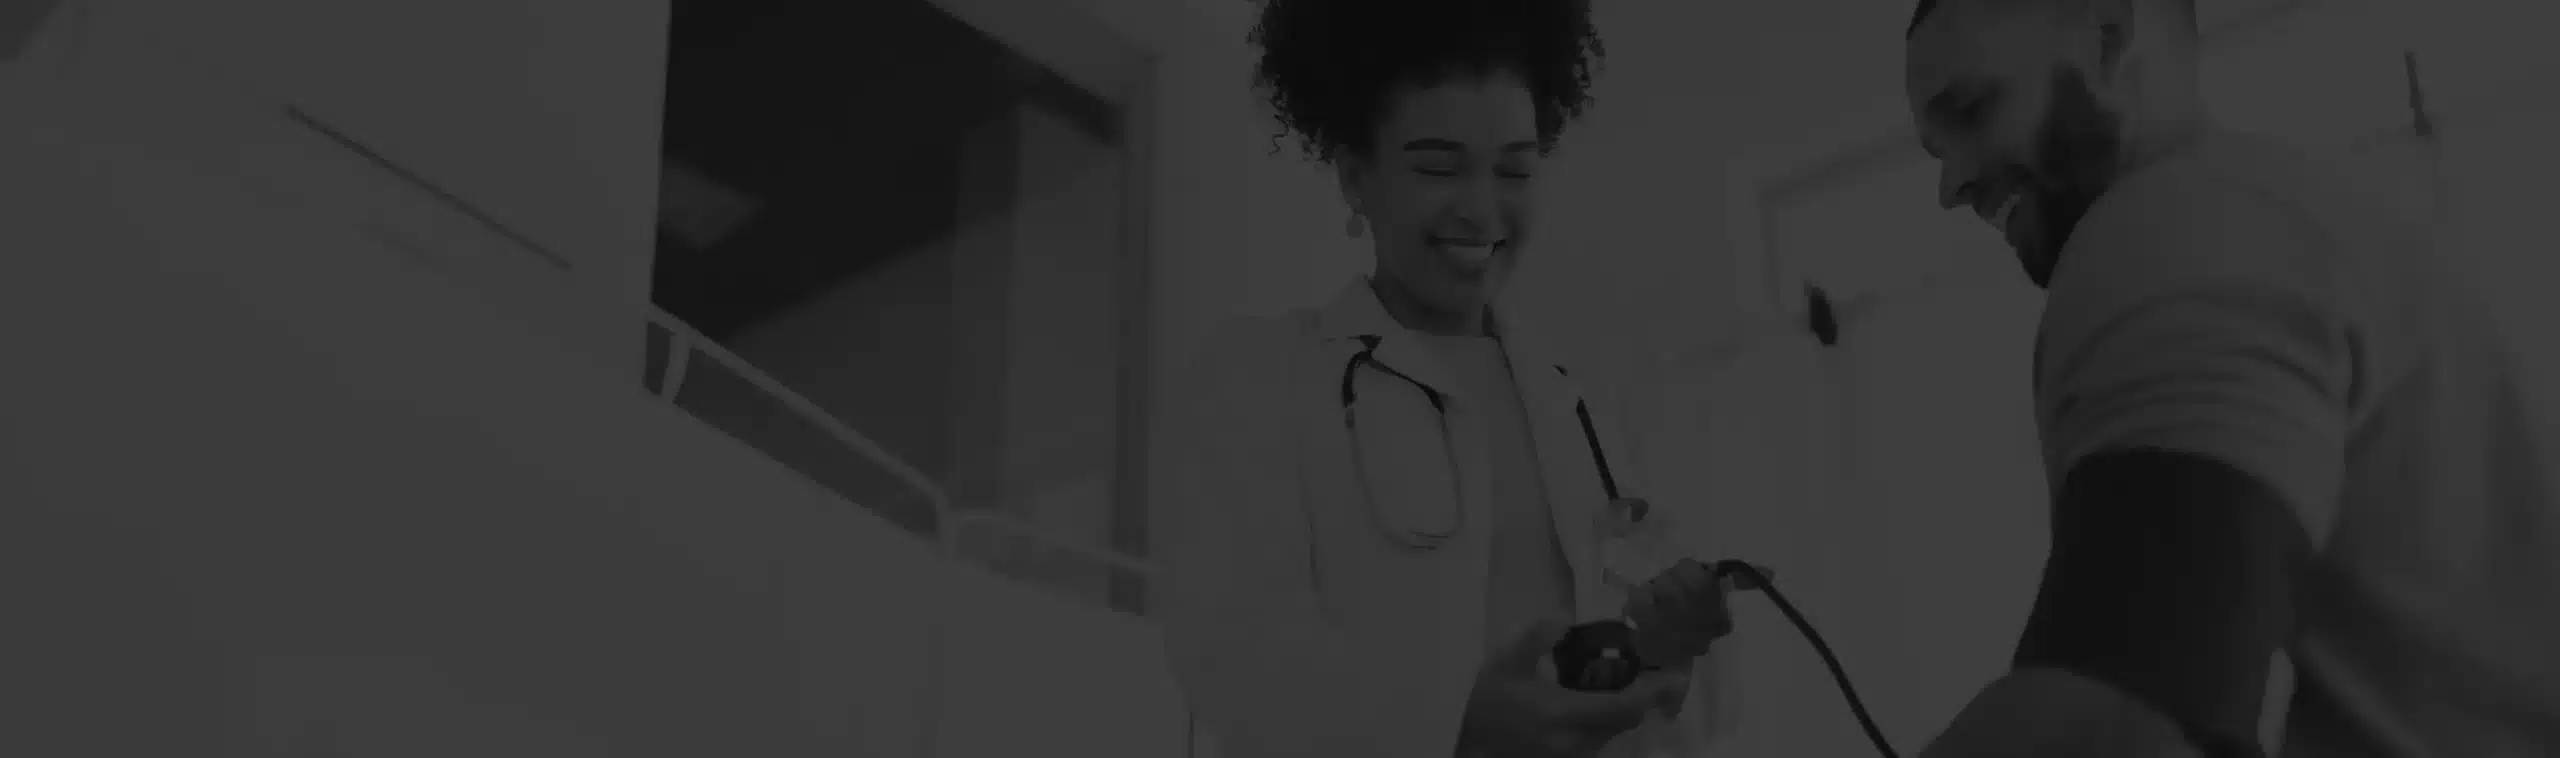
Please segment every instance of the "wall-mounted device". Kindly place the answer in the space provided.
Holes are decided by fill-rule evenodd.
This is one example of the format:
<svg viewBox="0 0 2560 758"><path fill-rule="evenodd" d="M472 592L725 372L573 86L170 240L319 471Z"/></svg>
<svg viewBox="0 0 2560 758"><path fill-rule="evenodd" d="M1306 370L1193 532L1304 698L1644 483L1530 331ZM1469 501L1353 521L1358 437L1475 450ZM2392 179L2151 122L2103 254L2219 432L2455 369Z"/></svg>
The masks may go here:
<svg viewBox="0 0 2560 758"><path fill-rule="evenodd" d="M1826 347L1837 345L1839 336L1839 322L1828 294L1821 287L1808 283L1805 287L1807 301L1807 325L1820 343Z"/></svg>

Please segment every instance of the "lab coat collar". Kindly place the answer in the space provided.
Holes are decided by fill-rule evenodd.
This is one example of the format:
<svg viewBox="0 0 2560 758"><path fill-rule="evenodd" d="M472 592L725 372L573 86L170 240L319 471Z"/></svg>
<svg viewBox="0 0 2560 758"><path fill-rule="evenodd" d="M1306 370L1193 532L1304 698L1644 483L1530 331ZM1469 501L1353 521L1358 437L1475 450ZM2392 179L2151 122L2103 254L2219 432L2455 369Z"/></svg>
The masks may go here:
<svg viewBox="0 0 2560 758"><path fill-rule="evenodd" d="M1373 276L1360 276L1347 283L1320 312L1320 328L1323 337L1329 339L1348 339L1363 335L1388 335L1412 331L1393 318L1376 294ZM1509 344L1514 313L1507 307L1497 304L1489 309L1487 331Z"/></svg>
<svg viewBox="0 0 2560 758"><path fill-rule="evenodd" d="M1368 335L1381 339L1375 358L1443 394L1464 395L1463 388L1451 380L1416 337L1416 333L1396 321L1376 294L1370 277L1362 276L1351 281L1318 313L1318 336L1325 340L1354 340ZM1487 332L1501 341L1526 404L1541 414L1559 409L1569 413L1582 397L1555 351L1541 338L1521 326L1516 309L1498 303L1488 310Z"/></svg>
<svg viewBox="0 0 2560 758"><path fill-rule="evenodd" d="M1548 501L1551 521L1573 575L1573 597L1576 613L1585 620L1617 617L1619 595L1609 590L1601 575L1599 520L1610 507L1583 424L1584 396L1580 384L1569 374L1560 352L1531 331L1515 328L1519 323L1505 308L1496 307L1494 315L1529 422ZM1621 451L1608 448L1609 434L1595 426L1591 432L1599 438L1613 467Z"/></svg>
<svg viewBox="0 0 2560 758"><path fill-rule="evenodd" d="M1345 286L1319 314L1318 325L1319 337L1329 342L1376 338L1378 344L1372 356L1378 362L1447 397L1456 399L1463 404L1472 402L1471 393L1451 377L1415 332L1405 327L1390 314L1374 291L1371 278L1364 276L1355 279Z"/></svg>

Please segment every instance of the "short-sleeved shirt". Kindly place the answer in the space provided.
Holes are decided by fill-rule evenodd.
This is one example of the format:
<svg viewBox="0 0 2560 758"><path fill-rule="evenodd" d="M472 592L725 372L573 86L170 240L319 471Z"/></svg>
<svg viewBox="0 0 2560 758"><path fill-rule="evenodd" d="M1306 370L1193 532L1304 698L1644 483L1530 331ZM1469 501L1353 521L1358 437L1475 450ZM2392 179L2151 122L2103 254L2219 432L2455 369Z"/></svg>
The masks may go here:
<svg viewBox="0 0 2560 758"><path fill-rule="evenodd" d="M2037 344L2037 404L2049 478L2057 486L2079 458L2110 449L2146 446L2202 454L2246 471L2281 495L2309 531L2318 550L2315 577L2305 589L2303 627L2287 649L2298 673L2283 744L2288 755L2428 757L2560 755L2560 478L2554 419L2535 417L2514 333L2497 323L2420 227L2359 197L2307 156L2249 137L2217 134L2172 160L2124 179L2078 225L2054 275Z"/></svg>

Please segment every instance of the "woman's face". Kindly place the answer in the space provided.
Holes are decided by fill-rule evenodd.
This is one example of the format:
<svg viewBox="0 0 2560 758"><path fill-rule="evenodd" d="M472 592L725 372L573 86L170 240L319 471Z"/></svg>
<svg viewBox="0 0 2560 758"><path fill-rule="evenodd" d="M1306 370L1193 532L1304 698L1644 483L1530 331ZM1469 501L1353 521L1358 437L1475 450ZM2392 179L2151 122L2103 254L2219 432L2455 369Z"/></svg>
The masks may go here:
<svg viewBox="0 0 2560 758"><path fill-rule="evenodd" d="M1514 74L1450 76L1429 87L1404 87L1391 93L1371 149L1343 162L1342 181L1347 200L1368 222L1376 254L1376 279L1391 310L1406 318L1472 326L1502 289L1527 247L1534 220L1536 175L1541 161L1534 102L1527 85Z"/></svg>

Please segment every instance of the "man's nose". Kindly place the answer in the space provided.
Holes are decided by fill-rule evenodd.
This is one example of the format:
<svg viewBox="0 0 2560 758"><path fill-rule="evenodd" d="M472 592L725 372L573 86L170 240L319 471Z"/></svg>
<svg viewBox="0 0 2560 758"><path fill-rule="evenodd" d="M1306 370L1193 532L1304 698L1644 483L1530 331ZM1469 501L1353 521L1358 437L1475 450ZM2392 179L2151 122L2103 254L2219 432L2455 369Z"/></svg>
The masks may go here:
<svg viewBox="0 0 2560 758"><path fill-rule="evenodd" d="M1969 205L1971 201L1967 196L1971 191L1971 173L1963 171L1950 163L1942 161L1939 174L1938 191L1938 201L1942 209L1951 210Z"/></svg>

